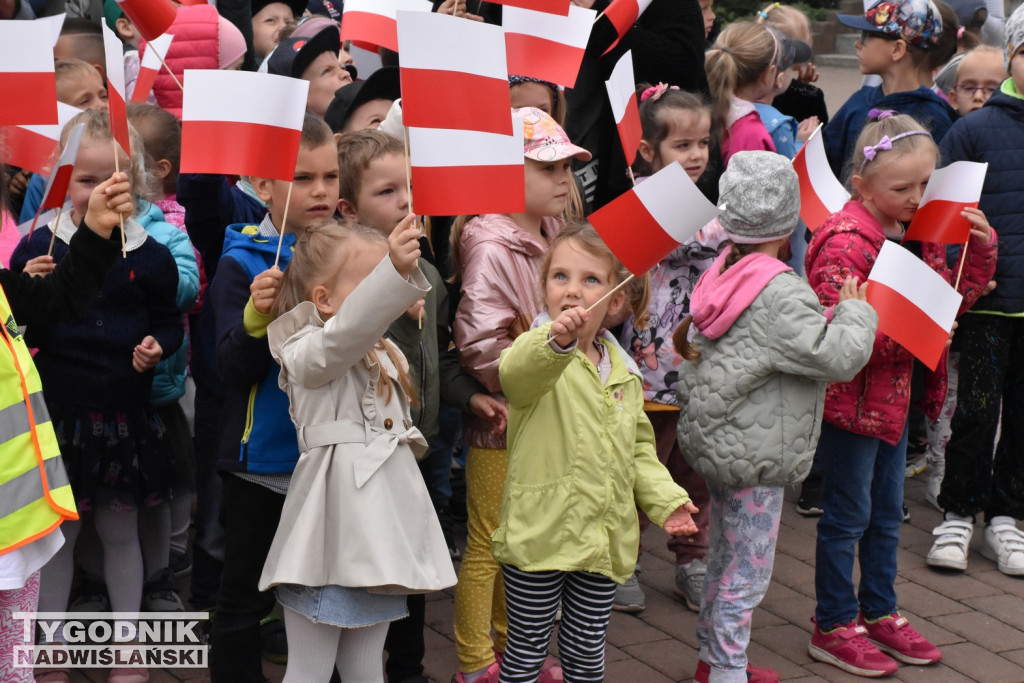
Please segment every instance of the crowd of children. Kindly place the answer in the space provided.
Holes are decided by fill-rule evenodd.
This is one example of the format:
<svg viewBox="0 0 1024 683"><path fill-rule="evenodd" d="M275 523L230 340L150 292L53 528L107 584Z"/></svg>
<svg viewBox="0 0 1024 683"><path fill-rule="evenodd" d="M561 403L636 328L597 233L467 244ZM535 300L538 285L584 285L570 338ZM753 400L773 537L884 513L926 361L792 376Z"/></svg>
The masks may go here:
<svg viewBox="0 0 1024 683"><path fill-rule="evenodd" d="M981 552L1006 575L1024 576L1024 455L1015 415L1024 415L1024 370L1017 354L1024 303L1024 8L1003 22L935 0L880 0L838 22L861 32L856 55L866 83L829 118L812 60L809 23L799 10L776 3L723 29L710 0L656 0L619 46L595 28L575 90L527 76L509 75L511 115L523 127L524 210L453 217L414 216L394 53L361 80L338 30L340 2L252 0L240 21L235 8L188 3L178 8L166 66L180 77L185 68L261 70L310 82L293 180L180 173L182 93L165 71L142 103L129 105L131 155L123 153L110 130L101 20L121 39L130 96L147 45L117 0L105 3L72 3L54 48L57 99L81 111L63 127L58 152L81 130L66 207L2 255L0 426L0 680L67 683L68 668L11 668L21 633L10 612L183 612L179 580L191 573L190 606L211 613L210 672L213 682L264 682L262 658L287 663L285 682L422 683L427 593L454 587L455 683L604 681L605 641L612 611L644 611L641 535L652 520L669 533L676 594L697 616L698 683L772 683L779 674L747 661L752 614L770 585L785 488L803 483L797 511L818 516L811 657L858 676L877 677L943 657L899 612L896 580L904 478L930 468L927 499L945 514L926 564L963 572L979 512L985 525ZM903 245L962 294L957 326L935 371L879 329L866 281L885 243L902 241L933 171L958 160L989 164L979 206L963 210L971 237L961 246L912 241ZM641 135L632 175L637 183L675 163L720 207L720 215L622 289L630 273L585 218L628 180L622 151L603 138L614 126L601 82L627 48L634 50ZM829 163L852 197L818 226L800 221L799 180L790 161L819 125ZM4 228L38 217L47 178L6 166L0 196ZM434 10L473 20L500 21L500 7L471 0L437 0ZM147 669L130 666L110 670L110 683L148 682ZM54 3L14 0L11 18L30 19ZM915 425L917 406L926 443L920 463L906 453ZM706 50L703 71L677 73ZM452 486L454 472L464 476L464 506ZM452 520L465 514L464 550ZM609 0L572 0L601 11ZM556 620L558 660L549 655Z"/></svg>

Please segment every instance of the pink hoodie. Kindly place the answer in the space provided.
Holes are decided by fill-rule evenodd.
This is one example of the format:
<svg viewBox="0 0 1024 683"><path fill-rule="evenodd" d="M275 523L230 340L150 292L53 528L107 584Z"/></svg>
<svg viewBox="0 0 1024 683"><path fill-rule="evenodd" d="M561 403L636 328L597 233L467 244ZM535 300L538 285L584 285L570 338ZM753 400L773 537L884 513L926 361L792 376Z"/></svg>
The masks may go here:
<svg viewBox="0 0 1024 683"><path fill-rule="evenodd" d="M706 337L713 340L722 337L776 275L793 270L779 259L763 253L753 253L745 256L723 273L721 268L732 248L728 247L724 250L700 279L694 289L691 299L691 311L695 326Z"/></svg>

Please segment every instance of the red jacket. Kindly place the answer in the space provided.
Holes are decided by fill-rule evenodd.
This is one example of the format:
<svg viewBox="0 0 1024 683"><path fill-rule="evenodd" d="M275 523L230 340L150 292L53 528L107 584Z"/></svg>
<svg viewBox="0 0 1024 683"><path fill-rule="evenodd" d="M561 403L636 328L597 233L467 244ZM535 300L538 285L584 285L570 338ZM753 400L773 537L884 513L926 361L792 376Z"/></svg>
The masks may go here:
<svg viewBox="0 0 1024 683"><path fill-rule="evenodd" d="M219 32L218 13L215 7L206 4L179 7L175 21L168 30L174 37L165 59L169 68L184 85L184 69L219 69ZM183 92L165 70L161 69L152 88L158 105L180 119L183 105ZM140 44L140 59L146 49Z"/></svg>
<svg viewBox="0 0 1024 683"><path fill-rule="evenodd" d="M879 438L894 445L902 436L910 404L910 385L913 357L907 350L886 335L878 331L871 358L863 370L850 382L828 384L823 419L836 426L858 434ZM851 200L838 212L830 215L815 232L808 248L805 264L809 282L830 315L846 276L855 276L865 281L886 238L881 226L858 200ZM963 313L977 301L994 274L996 258L995 233L992 242L986 245L972 236L958 290L964 296L959 313ZM947 375L945 356L940 361L936 371L928 373L925 395L920 406L931 420L936 418L945 396ZM945 245L934 243L920 243L922 260L952 284L957 274L948 264Z"/></svg>

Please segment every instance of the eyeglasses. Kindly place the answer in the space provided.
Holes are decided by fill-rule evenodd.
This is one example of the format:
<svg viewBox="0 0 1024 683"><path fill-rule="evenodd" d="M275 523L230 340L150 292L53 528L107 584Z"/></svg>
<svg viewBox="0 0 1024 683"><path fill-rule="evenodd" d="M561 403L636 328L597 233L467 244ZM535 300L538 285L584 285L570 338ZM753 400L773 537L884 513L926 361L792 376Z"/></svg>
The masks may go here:
<svg viewBox="0 0 1024 683"><path fill-rule="evenodd" d="M955 89L968 93L973 96L980 91L985 97L991 97L999 87L997 86L971 84L967 83L957 84Z"/></svg>

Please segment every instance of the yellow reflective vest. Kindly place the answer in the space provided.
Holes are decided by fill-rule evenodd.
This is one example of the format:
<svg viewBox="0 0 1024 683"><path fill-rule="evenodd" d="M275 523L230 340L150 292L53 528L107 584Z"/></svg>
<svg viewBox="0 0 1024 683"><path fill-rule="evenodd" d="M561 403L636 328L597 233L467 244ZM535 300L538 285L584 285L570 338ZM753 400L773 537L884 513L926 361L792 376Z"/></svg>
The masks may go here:
<svg viewBox="0 0 1024 683"><path fill-rule="evenodd" d="M5 294L0 288L0 336L4 340L0 347L0 554L19 548L51 532L66 519L78 519L73 495L43 396L41 382L26 344L18 329Z"/></svg>

